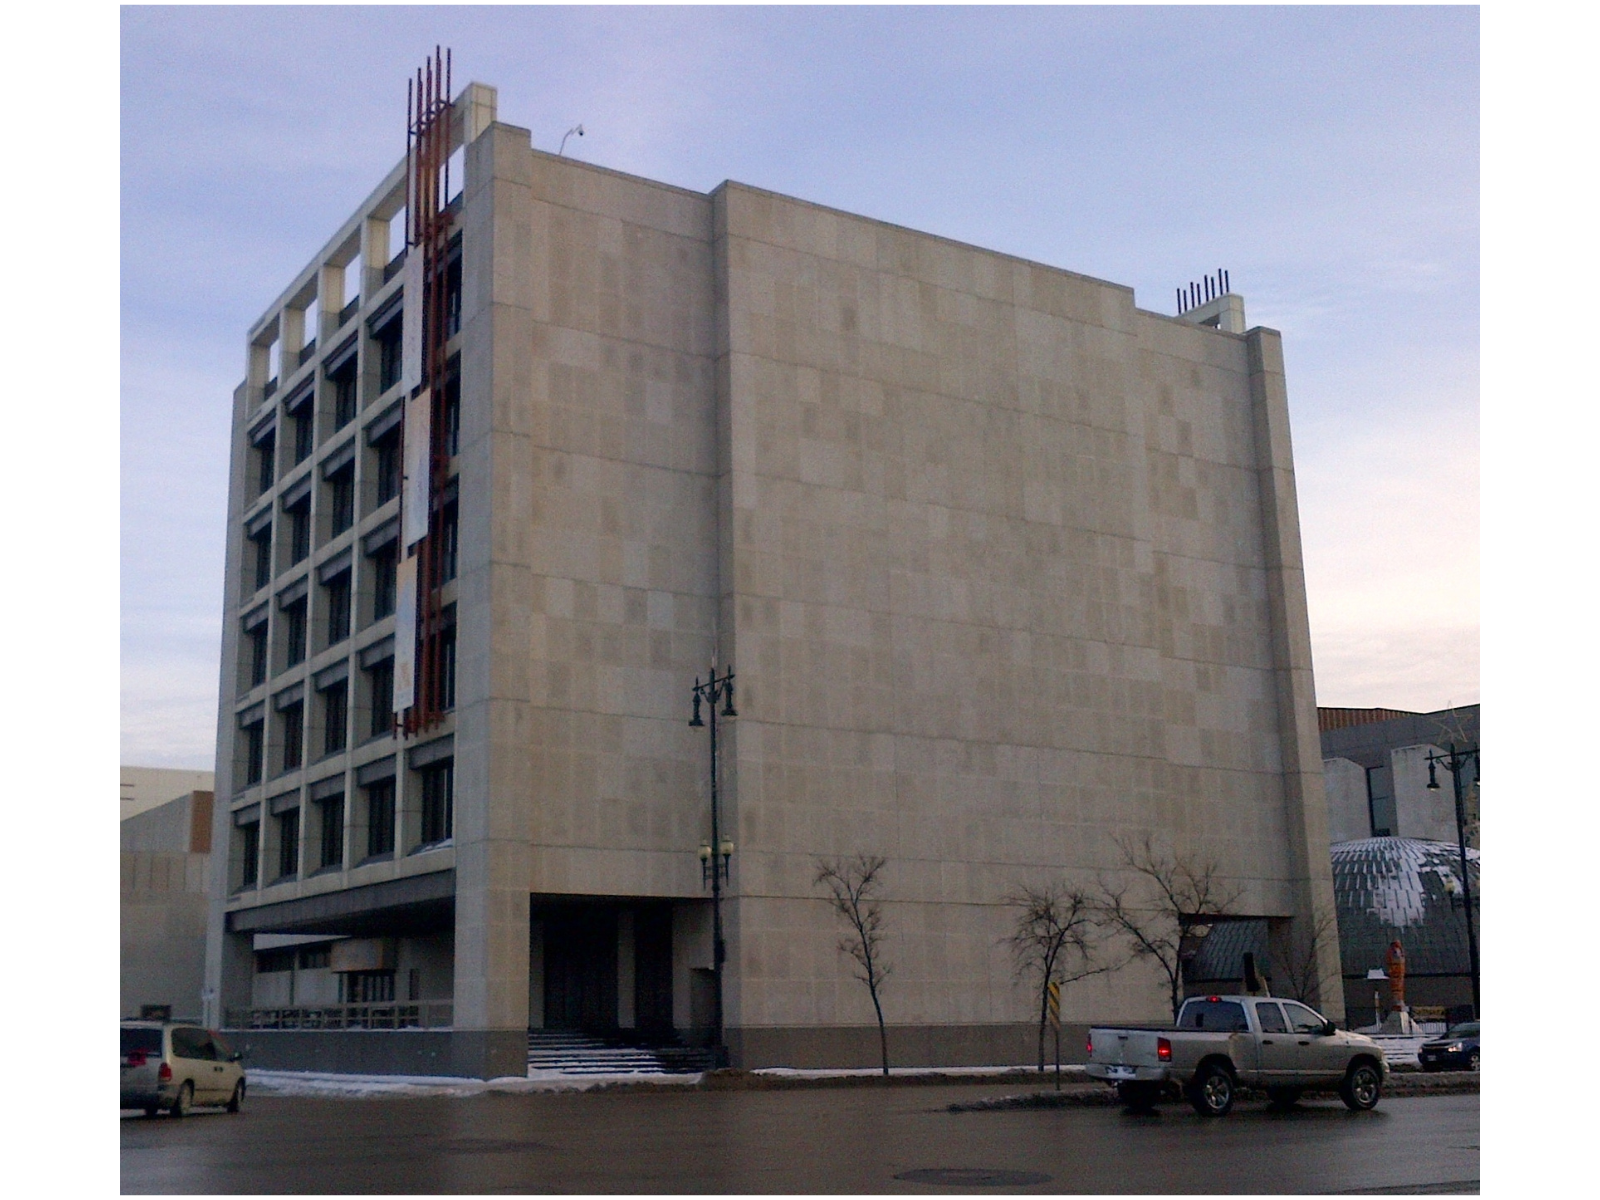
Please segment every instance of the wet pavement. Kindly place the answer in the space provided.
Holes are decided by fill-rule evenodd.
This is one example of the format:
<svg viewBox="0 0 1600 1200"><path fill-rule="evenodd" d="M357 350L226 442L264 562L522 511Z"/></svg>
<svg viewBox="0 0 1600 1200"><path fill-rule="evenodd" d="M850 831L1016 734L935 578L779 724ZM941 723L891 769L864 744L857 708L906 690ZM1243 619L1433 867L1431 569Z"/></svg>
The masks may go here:
<svg viewBox="0 0 1600 1200"><path fill-rule="evenodd" d="M1309 1100L1290 1113L1269 1112L1264 1103L1242 1103L1223 1120L1205 1120L1176 1104L1144 1117L1106 1106L951 1113L947 1105L1023 1091L1014 1084L831 1088L738 1092L659 1090L619 1093L491 1094L457 1098L337 1099L251 1096L242 1115L201 1111L184 1120L125 1116L121 1124L122 1193L530 1193L534 1192L1145 1193L1476 1192L1479 1175L1478 1095L1388 1097L1371 1113L1351 1114L1336 1100Z"/></svg>

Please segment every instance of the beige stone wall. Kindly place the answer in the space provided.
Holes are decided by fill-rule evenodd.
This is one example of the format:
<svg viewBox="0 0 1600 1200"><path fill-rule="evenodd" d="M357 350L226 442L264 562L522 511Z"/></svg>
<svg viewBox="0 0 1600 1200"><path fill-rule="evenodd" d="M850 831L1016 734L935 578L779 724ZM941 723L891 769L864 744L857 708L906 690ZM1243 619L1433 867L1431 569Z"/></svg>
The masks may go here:
<svg viewBox="0 0 1600 1200"><path fill-rule="evenodd" d="M716 192L723 368L722 619L742 687L730 800L740 845L730 1024L793 1025L871 1020L870 1008L834 949L835 929L811 882L816 855L869 850L891 857L892 1021L967 1023L1027 1020L1028 999L1008 982L1002 895L1060 872L1081 884L1117 866L1116 839L1152 829L1221 864L1252 915L1293 915L1301 882L1284 785L1279 657L1275 649L1258 441L1245 340L1135 311L1130 290L730 184ZM1073 1012L1160 1016L1165 1003L1148 972L1130 970L1073 991Z"/></svg>

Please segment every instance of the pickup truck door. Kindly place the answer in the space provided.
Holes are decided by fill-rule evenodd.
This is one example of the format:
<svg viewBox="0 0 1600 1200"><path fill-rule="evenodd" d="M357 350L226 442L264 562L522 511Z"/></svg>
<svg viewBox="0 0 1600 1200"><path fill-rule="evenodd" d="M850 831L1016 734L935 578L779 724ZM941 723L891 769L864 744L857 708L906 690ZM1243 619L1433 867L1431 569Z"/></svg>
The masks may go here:
<svg viewBox="0 0 1600 1200"><path fill-rule="evenodd" d="M1338 1037L1325 1034L1326 1022L1324 1018L1306 1005L1285 999L1282 1004L1294 1043L1303 1076L1306 1081L1323 1081L1340 1079L1344 1075L1350 1055L1350 1049Z"/></svg>
<svg viewBox="0 0 1600 1200"><path fill-rule="evenodd" d="M1304 1051L1296 1043L1278 1002L1264 1000L1255 1002L1255 1018L1259 1031L1261 1085L1274 1086L1293 1084L1303 1068Z"/></svg>

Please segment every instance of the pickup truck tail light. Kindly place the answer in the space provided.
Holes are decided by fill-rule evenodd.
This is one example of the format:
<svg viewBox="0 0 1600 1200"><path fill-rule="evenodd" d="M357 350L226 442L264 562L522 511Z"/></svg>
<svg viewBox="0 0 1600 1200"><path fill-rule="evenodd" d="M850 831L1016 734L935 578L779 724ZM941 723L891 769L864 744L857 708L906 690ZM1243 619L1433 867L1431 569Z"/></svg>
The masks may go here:
<svg viewBox="0 0 1600 1200"><path fill-rule="evenodd" d="M1157 1043L1157 1056L1159 1061L1164 1062L1168 1062L1172 1061L1172 1046L1170 1040L1164 1037L1159 1037Z"/></svg>
<svg viewBox="0 0 1600 1200"><path fill-rule="evenodd" d="M158 1072L158 1082L163 1083L167 1083L171 1081L172 1077L172 1070L168 1063L163 1062L160 1066Z"/></svg>

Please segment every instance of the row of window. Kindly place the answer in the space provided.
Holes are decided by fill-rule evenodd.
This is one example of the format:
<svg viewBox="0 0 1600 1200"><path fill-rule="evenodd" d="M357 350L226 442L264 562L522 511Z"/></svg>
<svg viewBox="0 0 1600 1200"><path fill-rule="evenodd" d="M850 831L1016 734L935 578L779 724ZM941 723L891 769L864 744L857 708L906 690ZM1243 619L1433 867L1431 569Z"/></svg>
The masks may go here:
<svg viewBox="0 0 1600 1200"><path fill-rule="evenodd" d="M269 649L269 613L258 608L247 616L240 656L242 691L264 684L270 674L291 669L304 661L310 651L312 589L308 584L304 592L278 603L276 671L272 670ZM355 593L351 566L323 579L315 591L318 606L315 616L321 621L317 650L330 649L351 636L355 629ZM369 588L360 625L363 629L394 614L398 563L398 540L391 539L371 548L365 573ZM458 504L453 500L443 508L439 527L441 583L455 579L458 567L459 525Z"/></svg>
<svg viewBox="0 0 1600 1200"><path fill-rule="evenodd" d="M316 700L312 736L317 737L321 758L342 752L348 747L351 729L349 678L340 678L313 690ZM362 671L364 720L356 721L364 741L392 735L393 729L393 652L369 665ZM276 775L299 769L306 761L307 711L304 699L294 699L278 708L272 723L276 740ZM261 782L268 770L268 734L267 705L261 705L241 727L236 777L247 787ZM435 669L442 709L449 710L455 707L456 639L453 606L446 609Z"/></svg>
<svg viewBox="0 0 1600 1200"><path fill-rule="evenodd" d="M269 817L273 845L267 862L263 862L262 823L259 809L247 820L235 826L233 849L235 891L258 886L265 866L268 884L298 879L304 854L309 862L308 873L344 868L346 858L345 796L341 794L312 801L314 826L305 831L312 836L302 839L301 808L298 802ZM419 806L416 844L408 851L413 853L442 845L453 837L453 760L448 758L419 770ZM394 856L396 845L395 778L389 775L360 787L359 825L352 831L363 856L356 864Z"/></svg>

